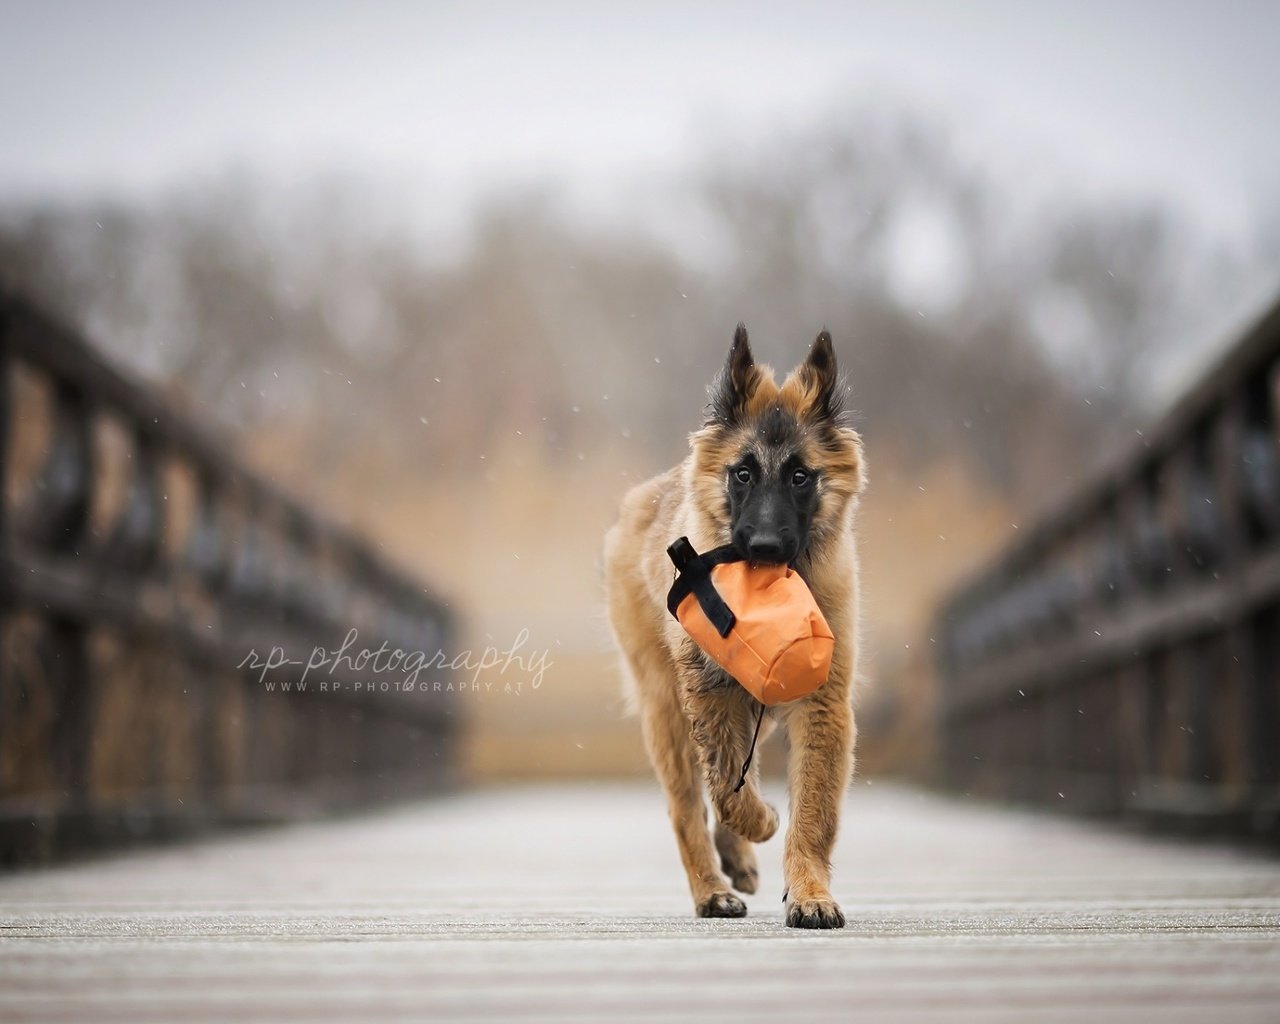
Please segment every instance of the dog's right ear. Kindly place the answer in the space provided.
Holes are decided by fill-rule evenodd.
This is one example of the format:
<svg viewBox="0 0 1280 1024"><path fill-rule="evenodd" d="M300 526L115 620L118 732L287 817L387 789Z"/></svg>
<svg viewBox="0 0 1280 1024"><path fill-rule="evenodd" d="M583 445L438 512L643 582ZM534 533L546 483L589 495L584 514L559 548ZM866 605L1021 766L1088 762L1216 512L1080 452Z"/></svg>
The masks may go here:
<svg viewBox="0 0 1280 1024"><path fill-rule="evenodd" d="M754 391L758 378L745 324L740 322L737 326L725 365L709 389L710 401L709 406L710 420L727 426L736 423L741 418Z"/></svg>

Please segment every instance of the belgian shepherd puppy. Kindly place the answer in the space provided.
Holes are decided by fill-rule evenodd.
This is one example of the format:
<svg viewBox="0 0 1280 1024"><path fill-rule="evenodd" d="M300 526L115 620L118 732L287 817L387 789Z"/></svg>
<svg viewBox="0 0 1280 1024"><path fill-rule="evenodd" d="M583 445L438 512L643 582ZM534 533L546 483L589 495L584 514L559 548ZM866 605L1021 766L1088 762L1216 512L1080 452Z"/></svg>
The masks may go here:
<svg viewBox="0 0 1280 1024"><path fill-rule="evenodd" d="M705 423L690 438L691 451L682 464L633 488L624 498L619 519L605 537L605 570L609 613L649 755L668 798L669 812L698 916L742 917L747 907L729 888L754 894L759 880L753 844L770 839L778 827L778 813L759 797L757 768L738 792L734 788L750 746L758 708L752 697L698 648L666 609L666 595L674 576L665 548L684 534L700 552L732 542L753 563L793 563L810 588L837 639L829 682L805 698L768 710L761 739L779 722L787 727L790 743L790 820L784 851L786 921L795 928L840 928L845 917L829 892L830 862L843 797L851 772L856 731L851 702L857 643L858 567L853 518L864 479L861 437L848 425L830 335L820 332L805 360L778 385L770 368L754 363L745 326L739 323L725 366L710 388ZM714 840L708 828L703 786L715 811Z"/></svg>

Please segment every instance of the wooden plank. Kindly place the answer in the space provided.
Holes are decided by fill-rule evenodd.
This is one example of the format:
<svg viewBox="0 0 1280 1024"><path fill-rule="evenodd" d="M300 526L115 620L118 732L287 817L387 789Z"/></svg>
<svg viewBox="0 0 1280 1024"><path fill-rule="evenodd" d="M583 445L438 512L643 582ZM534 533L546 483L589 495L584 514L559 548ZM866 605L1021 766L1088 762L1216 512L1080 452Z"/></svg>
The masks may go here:
<svg viewBox="0 0 1280 1024"><path fill-rule="evenodd" d="M385 584L404 584L410 582L373 547L264 478L242 466L228 454L235 447L214 432L175 412L162 398L106 361L74 332L19 295L0 289L0 313L3 317L5 342L10 357L30 364L59 382L81 391L91 404L115 409L136 430L163 451L173 451L194 462L201 474L224 490L239 489L261 505L279 509L282 516L304 524L312 537L330 542L359 564L365 576ZM405 592L414 594L419 603L429 603L440 616L448 615L446 600L430 588L414 580Z"/></svg>
<svg viewBox="0 0 1280 1024"><path fill-rule="evenodd" d="M225 671L234 670L252 649L263 657L277 644L293 659L307 659L315 642L334 647L343 639L341 635L319 638L301 627L287 623L278 611L265 615L257 610L244 611L233 607L202 621L174 601L168 582L141 583L102 563L71 557L46 556L27 549L0 547L0 607L31 608L64 622L110 626L154 640L172 637L195 663ZM329 695L338 702L358 702L361 706L389 716L427 723L439 721L440 711L429 702L406 699L395 691L360 693L347 689ZM368 677L345 665L324 674L347 685ZM303 673L304 665L285 664L267 674L270 679L297 679ZM427 629L440 624L427 622ZM436 650L424 651L430 657Z"/></svg>
<svg viewBox="0 0 1280 1024"><path fill-rule="evenodd" d="M993 702L1007 700L1018 688L1026 691L1053 686L1062 679L1086 670L1092 672L1119 661L1134 659L1152 648L1212 631L1217 631L1280 599L1280 548L1252 560L1234 576L1169 591L1081 623L1073 630L1022 646L1002 656L952 674L942 695L946 715L970 713Z"/></svg>
<svg viewBox="0 0 1280 1024"><path fill-rule="evenodd" d="M0 879L0 1018L31 1021L221 1019L374 1020L748 1020L798 1016L807 1021L1199 1020L1275 1021L1280 1008L1280 862L1220 847L1181 845L876 783L854 784L835 861L835 889L850 922L844 932L800 933L782 925L780 836L760 848L763 886L744 921L699 921L691 914L663 800L655 784L494 790L344 821L248 835Z"/></svg>

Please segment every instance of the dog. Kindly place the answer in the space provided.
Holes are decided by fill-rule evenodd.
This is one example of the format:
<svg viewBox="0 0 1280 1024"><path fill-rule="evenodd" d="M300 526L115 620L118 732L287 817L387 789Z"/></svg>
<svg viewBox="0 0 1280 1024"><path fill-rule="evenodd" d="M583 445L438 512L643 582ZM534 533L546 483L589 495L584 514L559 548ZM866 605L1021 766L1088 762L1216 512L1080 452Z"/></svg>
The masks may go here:
<svg viewBox="0 0 1280 1024"><path fill-rule="evenodd" d="M794 928L843 928L844 916L830 892L830 864L843 798L852 772L856 730L852 701L858 642L858 565L854 521L865 478L862 438L850 425L830 334L822 330L804 360L778 385L770 367L754 362L745 325L739 323L725 365L710 387L705 423L690 436L690 452L681 464L629 490L605 539L604 566L608 611L632 705L639 713L647 752L663 788L696 913L699 917L744 917L747 905L730 888L749 895L758 889L758 868L752 844L767 841L779 827L778 814L758 794L758 764L735 791L758 719L755 700L697 647L667 610L666 596L674 575L665 549L674 539L686 535L700 552L731 543L752 563L793 564L812 592L836 639L829 681L804 698L769 709L761 739L779 723L788 730L790 819L784 853L786 923ZM708 826L703 787L716 814L714 836Z"/></svg>

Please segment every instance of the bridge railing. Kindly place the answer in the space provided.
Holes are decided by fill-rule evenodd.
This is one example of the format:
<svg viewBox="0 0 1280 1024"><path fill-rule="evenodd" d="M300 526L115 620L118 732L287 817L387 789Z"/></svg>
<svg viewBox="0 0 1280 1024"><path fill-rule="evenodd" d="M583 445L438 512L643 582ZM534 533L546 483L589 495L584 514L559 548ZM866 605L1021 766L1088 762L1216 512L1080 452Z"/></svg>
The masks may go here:
<svg viewBox="0 0 1280 1024"><path fill-rule="evenodd" d="M944 780L961 791L1046 804L1087 813L1134 816L1240 832L1274 832L1280 819L1280 404L1280 309L1278 304L1152 429L1142 431L1131 448L946 601L937 622Z"/></svg>
<svg viewBox="0 0 1280 1024"><path fill-rule="evenodd" d="M447 671L438 661L418 675L413 693L402 684L409 674L356 660L360 649L436 653L449 650L454 621L444 601L389 565L370 546L316 514L228 456L225 445L108 364L81 338L18 296L0 291L0 791L0 862L45 858L81 846L188 831L192 828L349 806L440 787L452 777L456 728L451 706L429 692ZM354 628L359 642L341 657L303 674L317 647L333 652ZM274 649L291 662L264 667Z"/></svg>

